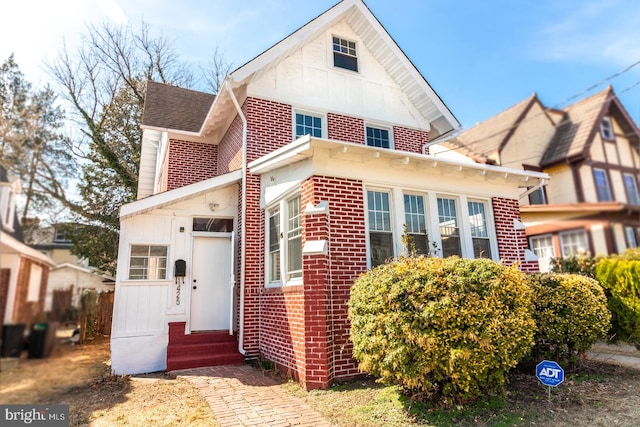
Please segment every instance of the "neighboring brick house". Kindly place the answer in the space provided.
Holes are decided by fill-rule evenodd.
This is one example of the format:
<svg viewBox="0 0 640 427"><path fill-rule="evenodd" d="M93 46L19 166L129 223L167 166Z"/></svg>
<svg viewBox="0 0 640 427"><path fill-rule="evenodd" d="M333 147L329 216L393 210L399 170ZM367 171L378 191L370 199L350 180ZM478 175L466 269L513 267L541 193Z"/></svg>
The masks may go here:
<svg viewBox="0 0 640 427"><path fill-rule="evenodd" d="M606 88L561 110L546 108L535 94L482 123L477 125L444 144L483 163L544 172L550 176L550 182L544 187L531 186L531 191L522 197L520 210L532 251L538 256L542 271L550 268L550 259L580 254L607 255L638 247L640 240L640 197L638 187L640 176L640 132L611 87Z"/></svg>
<svg viewBox="0 0 640 427"><path fill-rule="evenodd" d="M16 197L21 191L19 179L10 179L7 175L5 168L0 164L0 325L14 323L22 323L28 328L32 323L44 321L44 306L49 268L56 266L53 260L25 244L23 240L21 227L16 214Z"/></svg>
<svg viewBox="0 0 640 427"><path fill-rule="evenodd" d="M118 374L242 362L243 358L266 357L311 389L359 374L352 356L347 308L351 283L364 271L402 253L401 238L405 223L421 251L434 250L426 241L435 242L437 255L483 256L537 271L537 263L525 260L526 236L519 226L518 198L528 185L536 185L549 177L545 174L476 163L467 158L460 160L437 159L428 154L428 142L458 129L458 121L361 0L344 0L226 77L218 97L149 81L143 123L139 200L123 206L111 347L113 371Z"/></svg>

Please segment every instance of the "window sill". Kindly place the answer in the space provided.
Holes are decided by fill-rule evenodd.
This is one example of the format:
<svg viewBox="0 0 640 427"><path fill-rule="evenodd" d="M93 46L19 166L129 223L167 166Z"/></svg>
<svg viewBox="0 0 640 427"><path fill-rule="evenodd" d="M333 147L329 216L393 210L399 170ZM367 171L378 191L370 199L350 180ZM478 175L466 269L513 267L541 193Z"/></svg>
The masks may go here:
<svg viewBox="0 0 640 427"><path fill-rule="evenodd" d="M268 295L277 294L300 294L304 292L304 287L302 283L298 284L281 286L276 286L274 285L265 287L262 293Z"/></svg>

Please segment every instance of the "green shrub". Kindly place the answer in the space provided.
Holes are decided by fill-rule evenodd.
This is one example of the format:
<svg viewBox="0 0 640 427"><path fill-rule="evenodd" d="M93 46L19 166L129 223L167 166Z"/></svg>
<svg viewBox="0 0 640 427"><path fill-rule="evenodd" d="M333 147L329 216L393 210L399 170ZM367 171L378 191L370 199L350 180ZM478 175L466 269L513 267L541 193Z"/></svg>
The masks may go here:
<svg viewBox="0 0 640 427"><path fill-rule="evenodd" d="M553 274L532 275L530 280L534 296L535 318L538 328L535 338L536 342L531 354L527 359L525 365L534 365L545 359L555 360L564 365L574 366L581 356L594 343L605 336L609 329L611 316L607 306L607 301L603 289L596 280L577 274Z"/></svg>
<svg viewBox="0 0 640 427"><path fill-rule="evenodd" d="M416 397L454 401L470 400L480 396L503 391L505 382L505 374L532 348L535 329L530 288L527 283L526 276L515 268L506 267L486 259L407 257L377 267L361 275L353 285L349 305L349 317L351 321L351 338L354 344L354 356L359 362L360 369L379 377L384 382L398 385Z"/></svg>
<svg viewBox="0 0 640 427"><path fill-rule="evenodd" d="M551 271L557 273L578 274L589 277L595 278L595 267L596 265L602 257L601 256L593 257L586 255L571 255L571 256L560 258L551 258Z"/></svg>
<svg viewBox="0 0 640 427"><path fill-rule="evenodd" d="M631 249L621 254L602 259L596 266L596 277L605 289L607 296L609 309L612 313L612 322L611 333L612 339L626 341L640 349L640 249Z"/></svg>

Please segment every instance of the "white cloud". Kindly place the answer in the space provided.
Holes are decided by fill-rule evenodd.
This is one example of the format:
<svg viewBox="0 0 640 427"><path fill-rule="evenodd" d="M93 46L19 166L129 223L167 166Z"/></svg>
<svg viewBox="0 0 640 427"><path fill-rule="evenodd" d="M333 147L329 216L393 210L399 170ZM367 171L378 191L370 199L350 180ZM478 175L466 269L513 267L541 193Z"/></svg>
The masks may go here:
<svg viewBox="0 0 640 427"><path fill-rule="evenodd" d="M570 8L562 10L554 6L550 14L552 23L541 30L539 34L533 34L533 56L537 59L566 62L575 61L588 64L601 63L605 61L620 67L628 65L640 59L640 10L634 0L621 0L604 2L591 0L583 3L571 2ZM562 13L554 20L554 13Z"/></svg>

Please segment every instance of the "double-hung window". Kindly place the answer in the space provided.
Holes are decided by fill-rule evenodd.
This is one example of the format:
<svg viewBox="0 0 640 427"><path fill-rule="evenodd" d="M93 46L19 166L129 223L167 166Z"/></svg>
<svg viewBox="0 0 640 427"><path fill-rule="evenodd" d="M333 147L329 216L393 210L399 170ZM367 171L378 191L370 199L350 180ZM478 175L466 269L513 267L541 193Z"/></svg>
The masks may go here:
<svg viewBox="0 0 640 427"><path fill-rule="evenodd" d="M556 257L554 248L553 237L550 235L540 235L538 236L534 236L530 238L530 245L532 250L538 258L539 266L541 272L548 272L551 268L551 260Z"/></svg>
<svg viewBox="0 0 640 427"><path fill-rule="evenodd" d="M129 274L128 278L131 280L162 280L166 279L167 269L167 246L153 245L132 245L131 248L129 266Z"/></svg>
<svg viewBox="0 0 640 427"><path fill-rule="evenodd" d="M574 255L583 255L588 253L588 249L587 238L586 234L584 230L577 230L573 231L565 232L559 235L560 239L560 243L563 257L566 257Z"/></svg>
<svg viewBox="0 0 640 427"><path fill-rule="evenodd" d="M333 45L334 66L345 69L357 72L358 70L358 62L355 42L339 38L334 36L332 39Z"/></svg>
<svg viewBox="0 0 640 427"><path fill-rule="evenodd" d="M390 133L388 129L366 126L366 144L372 147L387 148L391 148Z"/></svg>
<svg viewBox="0 0 640 427"><path fill-rule="evenodd" d="M287 265L286 267L287 279L302 278L302 231L301 198L299 196L287 201L287 208L288 212L287 219Z"/></svg>
<svg viewBox="0 0 640 427"><path fill-rule="evenodd" d="M625 173L623 177L628 199L628 203L632 205L640 205L640 197L637 184L636 178L633 174Z"/></svg>
<svg viewBox="0 0 640 427"><path fill-rule="evenodd" d="M267 211L267 276L267 282L273 286L282 285L283 278L286 283L294 282L302 278L302 223L301 200L299 195L280 202Z"/></svg>
<svg viewBox="0 0 640 427"><path fill-rule="evenodd" d="M388 192L374 191L368 191L367 194L369 231L369 239L371 259L371 266L373 267L382 264L388 259L394 257L394 248L393 235L391 223L390 196Z"/></svg>
<svg viewBox="0 0 640 427"><path fill-rule="evenodd" d="M605 202L613 200L608 178L606 171L602 169L593 169L594 179L596 187L598 199L601 202Z"/></svg>
<svg viewBox="0 0 640 427"><path fill-rule="evenodd" d="M438 209L439 226L443 257L447 257L455 255L462 256L460 236L460 232L459 219L457 214L456 201L455 199L438 197L437 201Z"/></svg>
<svg viewBox="0 0 640 427"><path fill-rule="evenodd" d="M280 245L280 238L281 234L280 225L280 208L276 208L269 212L268 219L268 279L269 282L279 282L281 279L281 265L280 260L281 256Z"/></svg>
<svg viewBox="0 0 640 427"><path fill-rule="evenodd" d="M471 229L471 234L474 253L474 258L491 258L491 247L487 223L486 206L485 202L475 201L468 201L468 213Z"/></svg>
<svg viewBox="0 0 640 427"><path fill-rule="evenodd" d="M428 240L426 226L424 197L417 195L409 195L405 194L404 199L405 217L406 231L413 240L417 254L429 254Z"/></svg>

